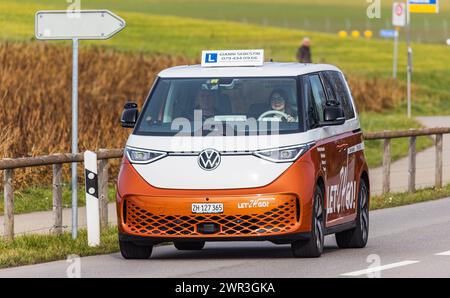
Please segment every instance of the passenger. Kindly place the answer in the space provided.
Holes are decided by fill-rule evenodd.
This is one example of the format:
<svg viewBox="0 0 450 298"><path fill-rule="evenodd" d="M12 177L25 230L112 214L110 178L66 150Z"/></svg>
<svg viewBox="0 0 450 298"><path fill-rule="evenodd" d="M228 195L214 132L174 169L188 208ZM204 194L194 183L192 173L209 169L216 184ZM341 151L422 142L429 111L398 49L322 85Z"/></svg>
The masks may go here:
<svg viewBox="0 0 450 298"><path fill-rule="evenodd" d="M194 110L201 110L203 119L205 119L210 118L215 116L215 99L213 95L210 91L206 90L200 90L197 94L195 101L196 105Z"/></svg>

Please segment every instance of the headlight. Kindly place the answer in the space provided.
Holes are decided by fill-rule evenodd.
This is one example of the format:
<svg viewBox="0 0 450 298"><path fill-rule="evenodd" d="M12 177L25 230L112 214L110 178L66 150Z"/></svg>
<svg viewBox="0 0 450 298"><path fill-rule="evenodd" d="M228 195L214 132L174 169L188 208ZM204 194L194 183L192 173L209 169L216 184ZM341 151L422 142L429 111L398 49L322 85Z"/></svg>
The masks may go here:
<svg viewBox="0 0 450 298"><path fill-rule="evenodd" d="M263 159L274 162L292 162L296 160L308 150L312 146L310 144L306 145L302 145L282 148L257 151L253 154Z"/></svg>
<svg viewBox="0 0 450 298"><path fill-rule="evenodd" d="M145 164L153 162L162 158L166 156L168 154L165 152L150 150L140 149L128 147L126 147L126 155L128 159L131 163L141 164Z"/></svg>

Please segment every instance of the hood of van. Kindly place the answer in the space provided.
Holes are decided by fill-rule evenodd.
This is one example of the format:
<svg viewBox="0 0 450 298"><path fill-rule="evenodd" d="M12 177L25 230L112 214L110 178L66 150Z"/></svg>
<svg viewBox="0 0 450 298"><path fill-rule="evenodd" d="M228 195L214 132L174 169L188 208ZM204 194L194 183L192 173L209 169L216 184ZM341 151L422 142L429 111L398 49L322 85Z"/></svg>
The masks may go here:
<svg viewBox="0 0 450 298"><path fill-rule="evenodd" d="M279 163L268 161L254 155L253 152L257 150L270 149L306 143L312 141L304 134L293 134L295 135L264 136L216 137L160 137L131 135L126 146L137 148L169 152L167 156L148 164L132 164L137 172L150 184L155 187L170 189L233 189L262 187L269 184L275 180L291 166L292 162ZM200 154L204 149L215 149L220 155L220 163L213 169L206 170L199 162Z"/></svg>

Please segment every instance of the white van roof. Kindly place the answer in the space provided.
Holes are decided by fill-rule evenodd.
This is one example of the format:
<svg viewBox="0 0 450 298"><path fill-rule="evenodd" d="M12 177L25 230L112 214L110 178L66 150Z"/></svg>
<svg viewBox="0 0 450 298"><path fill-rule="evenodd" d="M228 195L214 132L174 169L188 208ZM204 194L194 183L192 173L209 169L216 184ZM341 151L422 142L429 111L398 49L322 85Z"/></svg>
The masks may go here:
<svg viewBox="0 0 450 298"><path fill-rule="evenodd" d="M296 76L320 71L329 70L342 72L338 68L332 65L322 64L308 64L289 62L280 63L278 62L267 62L262 66L240 67L201 67L201 65L179 66L166 69L160 72L159 76L163 78L192 78L203 77L207 78L216 77L277 77Z"/></svg>

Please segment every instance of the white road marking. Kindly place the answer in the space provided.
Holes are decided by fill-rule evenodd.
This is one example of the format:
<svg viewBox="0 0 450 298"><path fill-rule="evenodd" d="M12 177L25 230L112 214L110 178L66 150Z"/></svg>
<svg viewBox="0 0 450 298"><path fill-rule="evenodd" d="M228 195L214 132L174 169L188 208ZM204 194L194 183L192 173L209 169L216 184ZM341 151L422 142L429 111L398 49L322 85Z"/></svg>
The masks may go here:
<svg viewBox="0 0 450 298"><path fill-rule="evenodd" d="M435 254L437 256L450 256L450 251L447 251L443 252Z"/></svg>
<svg viewBox="0 0 450 298"><path fill-rule="evenodd" d="M407 260L405 261L399 262L370 268L362 270L352 272L341 274L343 276L355 276L366 275L375 272L377 272L390 269L413 264L417 263L420 261Z"/></svg>

